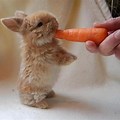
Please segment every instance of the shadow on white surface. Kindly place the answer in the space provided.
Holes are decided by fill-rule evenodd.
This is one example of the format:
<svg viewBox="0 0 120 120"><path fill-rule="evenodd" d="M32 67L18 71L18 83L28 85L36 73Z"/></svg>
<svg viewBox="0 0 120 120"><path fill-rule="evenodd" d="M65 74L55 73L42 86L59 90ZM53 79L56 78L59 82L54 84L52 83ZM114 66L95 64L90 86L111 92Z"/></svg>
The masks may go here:
<svg viewBox="0 0 120 120"><path fill-rule="evenodd" d="M77 110L89 112L97 112L98 110L92 105L88 103L81 100L77 100L70 97L65 96L61 95L59 95L59 94L55 96L55 98L48 99L47 101L48 101L50 105L50 109L63 109L67 111L68 110Z"/></svg>
<svg viewBox="0 0 120 120"><path fill-rule="evenodd" d="M56 95L55 97L47 100L51 108L47 109L42 109L30 107L21 104L19 100L19 98L15 85L7 84L0 84L0 120L120 120L120 84L116 82L110 81L103 86L96 87L77 89L72 89L72 87L69 91L64 89L64 91L56 89L56 87L55 86Z"/></svg>

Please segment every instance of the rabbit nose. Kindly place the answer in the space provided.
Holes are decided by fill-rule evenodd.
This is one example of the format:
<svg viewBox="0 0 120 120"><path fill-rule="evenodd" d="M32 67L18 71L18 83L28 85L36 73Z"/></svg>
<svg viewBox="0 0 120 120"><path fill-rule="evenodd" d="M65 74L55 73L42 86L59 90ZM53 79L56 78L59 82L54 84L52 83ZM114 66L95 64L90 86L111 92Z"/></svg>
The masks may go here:
<svg viewBox="0 0 120 120"><path fill-rule="evenodd" d="M57 23L55 19L52 19L52 23L55 24Z"/></svg>
<svg viewBox="0 0 120 120"><path fill-rule="evenodd" d="M58 28L58 22L54 19L52 22L54 27L57 28Z"/></svg>
<svg viewBox="0 0 120 120"><path fill-rule="evenodd" d="M54 24L50 23L47 25L50 31L53 31L57 29L59 27Z"/></svg>

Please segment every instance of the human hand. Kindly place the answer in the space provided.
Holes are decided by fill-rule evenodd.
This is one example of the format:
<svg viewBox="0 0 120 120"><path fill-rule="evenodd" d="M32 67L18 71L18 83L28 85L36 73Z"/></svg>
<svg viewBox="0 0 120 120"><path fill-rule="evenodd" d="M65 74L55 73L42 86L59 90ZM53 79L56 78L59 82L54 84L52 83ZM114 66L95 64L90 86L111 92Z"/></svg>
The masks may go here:
<svg viewBox="0 0 120 120"><path fill-rule="evenodd" d="M93 42L92 41L88 41L86 42L86 46L87 50L93 53L97 53L98 52L102 55L106 56L115 55L120 61L120 17L116 17L118 18L114 18L104 21L106 22L100 23L96 23L95 22L94 27L106 28L108 30L109 34L107 38L98 46Z"/></svg>

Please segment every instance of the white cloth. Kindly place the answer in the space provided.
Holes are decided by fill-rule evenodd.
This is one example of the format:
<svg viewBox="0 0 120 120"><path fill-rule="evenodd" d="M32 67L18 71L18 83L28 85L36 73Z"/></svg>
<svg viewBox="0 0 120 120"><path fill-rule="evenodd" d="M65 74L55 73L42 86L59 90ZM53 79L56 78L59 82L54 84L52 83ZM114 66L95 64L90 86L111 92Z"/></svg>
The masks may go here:
<svg viewBox="0 0 120 120"><path fill-rule="evenodd" d="M66 42L64 46L69 51L76 55L78 58L78 60L68 66L62 68L57 82L54 88L56 92L57 96L49 101L52 107L48 110L42 110L25 106L20 104L18 94L17 96L16 90L12 92L9 88L5 93L4 88L0 87L1 91L2 98L0 100L1 105L0 106L0 119L3 120L33 120L92 120L120 120L120 96L119 92L120 90L120 86L119 81L120 77L119 73L120 69L120 62L114 57L103 57L97 54L92 54L88 52L85 48L84 43L76 43ZM46 10L51 12L56 15L58 19L60 24L60 28L71 28L88 27L92 27L93 22L98 21L103 21L111 17L109 10L104 0L62 0L31 0L26 11L29 13L39 10Z"/></svg>
<svg viewBox="0 0 120 120"><path fill-rule="evenodd" d="M65 46L68 51L70 51L78 57L78 60L72 64L63 68L58 79L60 82L57 83L57 85L62 84L66 85L66 87L70 88L70 86L73 87L73 85L78 87L86 85L104 83L108 76L118 78L119 80L120 76L119 73L120 67L118 67L119 65L119 61L114 57L110 57L106 58L99 55L89 53L85 48L85 45L82 43L72 43L66 42L66 44L72 44L68 47ZM55 15L59 22L60 26L60 28L73 28L88 27L92 27L93 23L96 22L101 22L112 17L109 10L105 2L105 0L74 0L66 0L62 1L58 0L59 1L54 0L48 1L50 0L40 0L42 1L36 0L33 2L37 4L33 4L32 0L31 1L26 11L31 13L32 12L39 10L46 10L51 12Z"/></svg>

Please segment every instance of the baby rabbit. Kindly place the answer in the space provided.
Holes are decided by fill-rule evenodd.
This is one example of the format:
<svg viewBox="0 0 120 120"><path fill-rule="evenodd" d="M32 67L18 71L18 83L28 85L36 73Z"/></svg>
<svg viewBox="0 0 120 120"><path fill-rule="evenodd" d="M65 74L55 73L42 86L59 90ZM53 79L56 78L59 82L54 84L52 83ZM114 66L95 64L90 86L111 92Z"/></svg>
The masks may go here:
<svg viewBox="0 0 120 120"><path fill-rule="evenodd" d="M27 16L24 12L20 11L16 11L15 16L16 17L5 18L1 19L2 23L9 29L22 35L23 39L21 43L21 49L22 57L20 70L19 83L18 87L21 100L22 103L30 106L42 108L48 108L48 105L44 98L48 98L53 97L55 93L52 89L53 85L54 85L56 80L57 80L57 76L59 72L59 69L61 65L67 65L73 62L76 58L75 56L65 51L59 44L58 40L54 38L55 33L58 28L58 23L53 15L44 11L40 11Z"/></svg>

